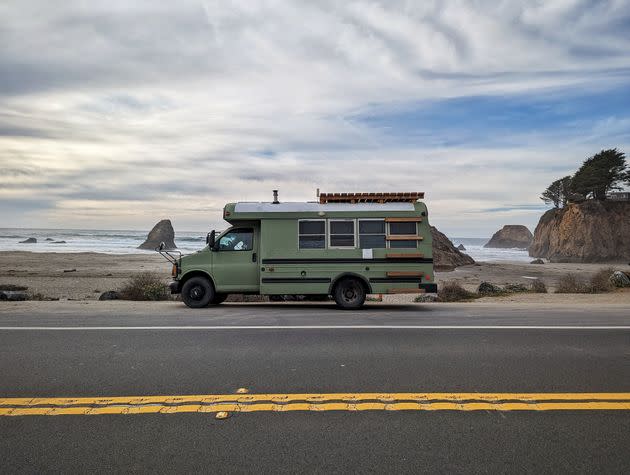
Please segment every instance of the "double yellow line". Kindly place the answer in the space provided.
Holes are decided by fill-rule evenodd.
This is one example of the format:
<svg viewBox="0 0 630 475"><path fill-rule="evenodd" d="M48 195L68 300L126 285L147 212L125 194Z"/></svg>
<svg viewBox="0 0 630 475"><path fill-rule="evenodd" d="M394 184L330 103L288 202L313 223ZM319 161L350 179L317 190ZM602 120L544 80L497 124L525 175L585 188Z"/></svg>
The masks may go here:
<svg viewBox="0 0 630 475"><path fill-rule="evenodd" d="M0 398L0 416L59 415L140 414L251 412L270 411L276 412L295 411L355 411L374 410L397 411L437 411L442 410L465 411L541 411L558 410L563 411L586 410L630 410L630 393L332 393L318 394L306 393L302 394L231 394L176 396L94 397L60 398Z"/></svg>

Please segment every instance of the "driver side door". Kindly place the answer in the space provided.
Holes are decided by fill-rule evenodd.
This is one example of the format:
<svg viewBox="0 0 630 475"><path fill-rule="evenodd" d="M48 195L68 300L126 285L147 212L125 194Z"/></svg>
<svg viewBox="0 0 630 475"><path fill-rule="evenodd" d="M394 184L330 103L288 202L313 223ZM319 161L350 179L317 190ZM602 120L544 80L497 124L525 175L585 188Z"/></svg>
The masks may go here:
<svg viewBox="0 0 630 475"><path fill-rule="evenodd" d="M219 238L217 250L213 254L213 275L217 291L225 293L236 292L259 292L258 244L259 240L258 227L239 227L230 229Z"/></svg>

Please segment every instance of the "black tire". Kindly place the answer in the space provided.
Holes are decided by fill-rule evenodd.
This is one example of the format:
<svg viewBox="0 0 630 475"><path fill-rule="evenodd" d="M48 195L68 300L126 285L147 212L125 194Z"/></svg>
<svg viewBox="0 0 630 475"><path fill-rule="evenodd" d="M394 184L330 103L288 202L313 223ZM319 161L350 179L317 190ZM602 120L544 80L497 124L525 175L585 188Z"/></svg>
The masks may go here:
<svg viewBox="0 0 630 475"><path fill-rule="evenodd" d="M344 278L336 284L333 292L333 296L338 307L342 309L357 309L363 306L367 293L363 282L355 278Z"/></svg>
<svg viewBox="0 0 630 475"><path fill-rule="evenodd" d="M215 293L214 297L210 302L211 305L218 305L222 303L227 299L228 295L229 294L221 293Z"/></svg>
<svg viewBox="0 0 630 475"><path fill-rule="evenodd" d="M216 296L212 283L205 277L197 276L199 277L192 277L184 283L181 293L181 298L186 305L191 308L202 308L207 306Z"/></svg>

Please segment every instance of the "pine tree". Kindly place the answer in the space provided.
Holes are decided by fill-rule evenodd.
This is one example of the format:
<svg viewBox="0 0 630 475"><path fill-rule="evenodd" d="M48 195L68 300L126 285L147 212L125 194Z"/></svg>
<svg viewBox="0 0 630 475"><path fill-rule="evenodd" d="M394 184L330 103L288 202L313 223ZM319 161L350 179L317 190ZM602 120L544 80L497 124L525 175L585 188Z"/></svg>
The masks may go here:
<svg viewBox="0 0 630 475"><path fill-rule="evenodd" d="M567 202L570 193L572 180L571 176L567 176L554 181L542 194L540 198L547 204L553 204L557 208L565 206Z"/></svg>
<svg viewBox="0 0 630 475"><path fill-rule="evenodd" d="M571 183L571 190L587 197L591 197L598 200L605 200L608 192L617 189L622 189L617 185L628 177L626 169L625 154L615 149L601 150L599 153L585 160L580 168L575 174Z"/></svg>

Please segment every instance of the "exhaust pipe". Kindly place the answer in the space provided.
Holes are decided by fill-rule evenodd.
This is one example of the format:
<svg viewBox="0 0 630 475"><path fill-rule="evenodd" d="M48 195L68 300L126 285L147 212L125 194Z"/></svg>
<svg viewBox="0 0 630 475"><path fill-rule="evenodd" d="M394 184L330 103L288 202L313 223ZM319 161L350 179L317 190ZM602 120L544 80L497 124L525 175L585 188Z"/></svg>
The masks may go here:
<svg viewBox="0 0 630 475"><path fill-rule="evenodd" d="M279 204L278 197L278 190L273 190L273 200L272 204Z"/></svg>

